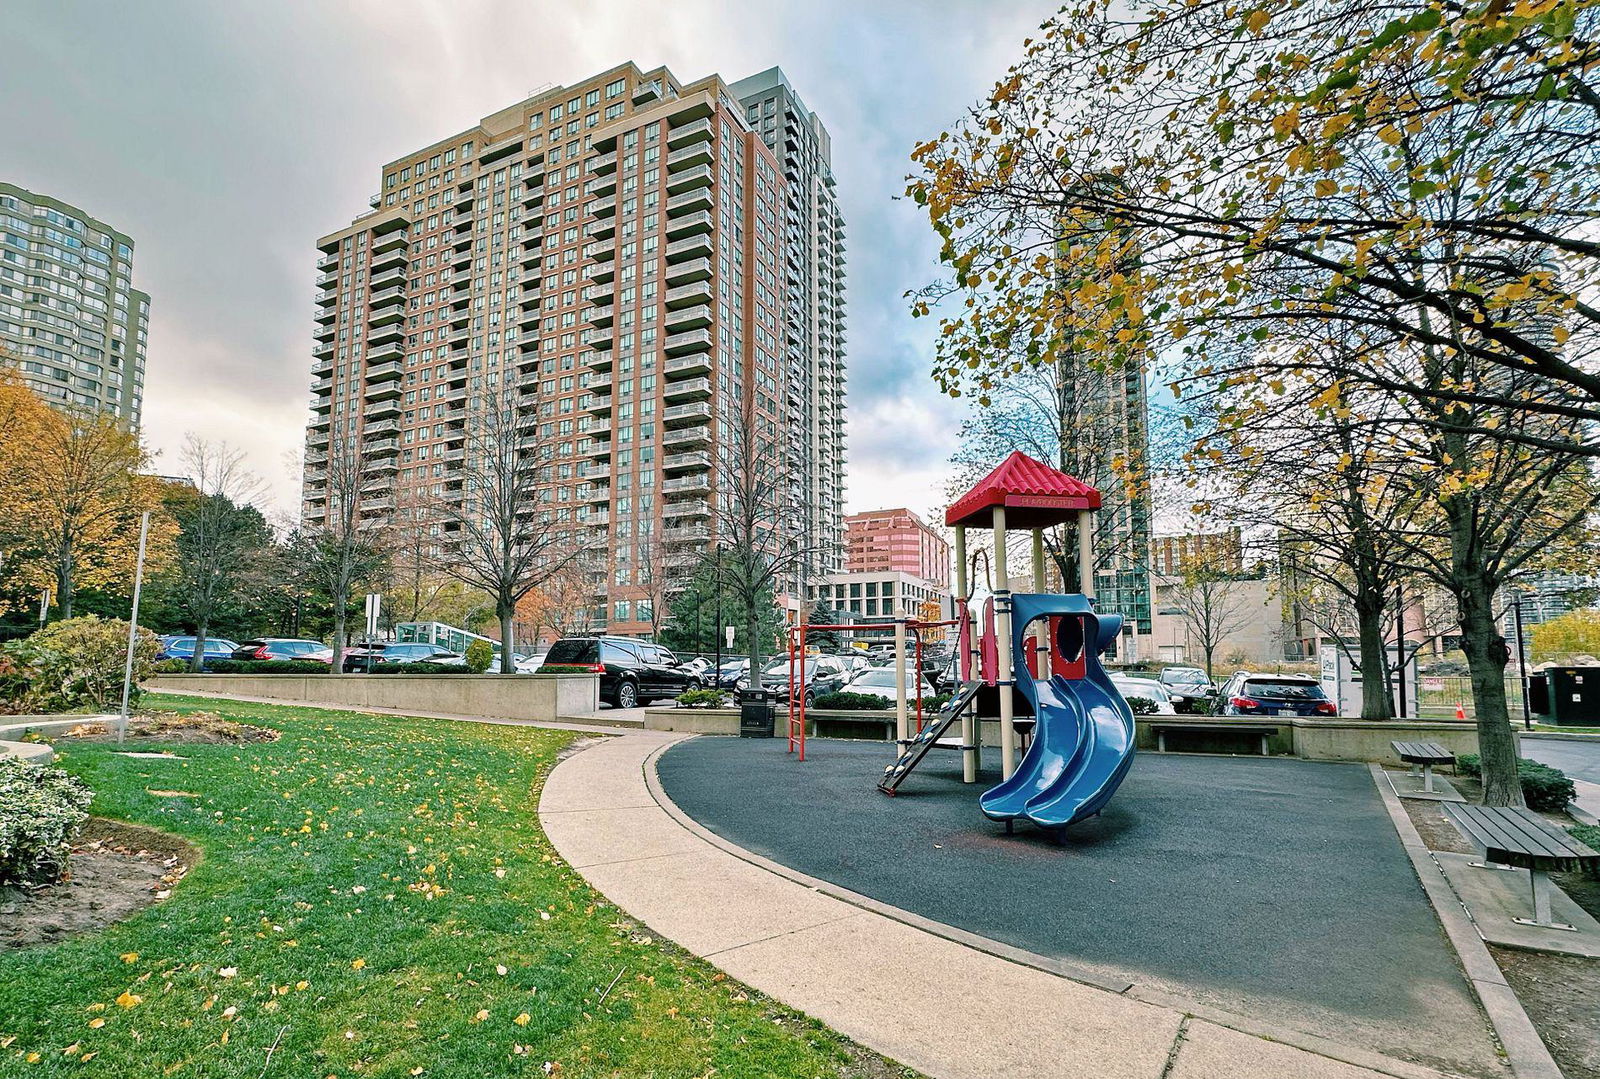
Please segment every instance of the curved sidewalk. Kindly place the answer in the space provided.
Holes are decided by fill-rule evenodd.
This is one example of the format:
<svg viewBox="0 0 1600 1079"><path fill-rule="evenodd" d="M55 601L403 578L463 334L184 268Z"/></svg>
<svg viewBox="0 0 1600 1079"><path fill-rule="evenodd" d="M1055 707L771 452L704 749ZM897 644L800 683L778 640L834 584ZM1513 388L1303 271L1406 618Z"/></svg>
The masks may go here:
<svg viewBox="0 0 1600 1079"><path fill-rule="evenodd" d="M599 741L560 763L550 774L539 804L541 824L563 858L618 907L730 975L897 1061L937 1079L1356 1079L1379 1076L1438 1079L1433 1069L1283 1031L1238 1028L1226 1017L1179 1001L1135 999L1118 986L1102 988L1001 957L1000 949L963 944L956 931L933 932L908 916L774 865L711 834L678 811L654 780L654 757L686 736L642 731Z"/></svg>

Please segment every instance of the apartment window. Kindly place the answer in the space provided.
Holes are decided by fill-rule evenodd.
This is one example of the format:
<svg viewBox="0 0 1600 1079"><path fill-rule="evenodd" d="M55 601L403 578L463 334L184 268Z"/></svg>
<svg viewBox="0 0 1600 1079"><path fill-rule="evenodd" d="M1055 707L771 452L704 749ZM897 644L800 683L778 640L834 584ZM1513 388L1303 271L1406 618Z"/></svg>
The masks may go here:
<svg viewBox="0 0 1600 1079"><path fill-rule="evenodd" d="M585 101L586 105L591 107L599 103L600 91L597 89L590 89L585 96Z"/></svg>
<svg viewBox="0 0 1600 1079"><path fill-rule="evenodd" d="M626 84L626 79L618 79L608 84L605 88L605 95L608 99L617 97L621 95L625 92Z"/></svg>

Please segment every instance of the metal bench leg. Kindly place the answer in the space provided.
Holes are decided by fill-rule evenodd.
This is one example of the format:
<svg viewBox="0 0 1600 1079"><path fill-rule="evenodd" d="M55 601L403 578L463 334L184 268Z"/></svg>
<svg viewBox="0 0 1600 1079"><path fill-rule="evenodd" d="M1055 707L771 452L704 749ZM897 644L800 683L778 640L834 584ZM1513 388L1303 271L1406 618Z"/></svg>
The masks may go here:
<svg viewBox="0 0 1600 1079"><path fill-rule="evenodd" d="M1547 875L1539 871L1530 871L1534 915L1534 919L1514 918L1515 923L1543 928L1570 931L1576 931L1575 927L1566 924L1553 922L1551 918L1550 896L1551 888Z"/></svg>
<svg viewBox="0 0 1600 1079"><path fill-rule="evenodd" d="M1270 756L1268 749L1269 739L1265 733L1260 736L1260 755L1265 756Z"/></svg>
<svg viewBox="0 0 1600 1079"><path fill-rule="evenodd" d="M1423 784L1422 791L1426 793L1434 793L1432 764L1424 764L1422 768Z"/></svg>
<svg viewBox="0 0 1600 1079"><path fill-rule="evenodd" d="M1157 730L1158 752L1162 753L1166 753L1165 736L1165 731Z"/></svg>

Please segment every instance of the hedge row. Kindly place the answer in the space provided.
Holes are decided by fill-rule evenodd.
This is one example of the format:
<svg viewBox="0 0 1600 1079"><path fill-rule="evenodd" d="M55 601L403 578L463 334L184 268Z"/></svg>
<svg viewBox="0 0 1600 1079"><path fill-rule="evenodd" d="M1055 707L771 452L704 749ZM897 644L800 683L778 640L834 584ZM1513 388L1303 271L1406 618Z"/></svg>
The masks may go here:
<svg viewBox="0 0 1600 1079"><path fill-rule="evenodd" d="M1536 811L1561 812L1577 797L1574 782L1560 770L1527 758L1518 758L1519 780L1527 807ZM1457 757L1457 769L1465 775L1481 776L1481 762L1478 754L1464 754Z"/></svg>
<svg viewBox="0 0 1600 1079"><path fill-rule="evenodd" d="M258 661L213 660L206 663L206 674L326 675L330 673L330 665L313 661ZM424 674L439 675L476 673L464 665L445 665L422 662L409 663L376 663L371 670L371 674ZM187 661L173 660L155 665L154 673L189 673ZM367 673L363 667L358 673Z"/></svg>

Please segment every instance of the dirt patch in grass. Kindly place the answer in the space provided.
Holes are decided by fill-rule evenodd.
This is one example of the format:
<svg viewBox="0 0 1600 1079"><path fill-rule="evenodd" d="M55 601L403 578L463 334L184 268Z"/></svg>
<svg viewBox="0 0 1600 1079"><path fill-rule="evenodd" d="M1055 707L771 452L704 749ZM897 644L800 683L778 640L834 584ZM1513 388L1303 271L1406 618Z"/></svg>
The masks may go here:
<svg viewBox="0 0 1600 1079"><path fill-rule="evenodd" d="M54 884L37 887L0 886L0 952L48 944L82 933L99 931L168 896L172 888L199 859L198 850L177 837L159 830L93 817L85 825L69 859L66 878Z"/></svg>
<svg viewBox="0 0 1600 1079"><path fill-rule="evenodd" d="M1600 960L1543 954L1490 946L1490 950L1567 1079L1600 1079L1600 1007Z"/></svg>
<svg viewBox="0 0 1600 1079"><path fill-rule="evenodd" d="M278 739L279 731L228 720L215 713L195 712L186 714L156 713L131 717L127 733L127 742L147 741L168 744L239 744L272 742ZM90 742L115 742L116 735L103 722L82 724L57 737Z"/></svg>

